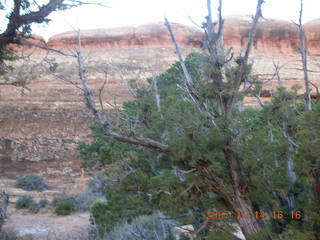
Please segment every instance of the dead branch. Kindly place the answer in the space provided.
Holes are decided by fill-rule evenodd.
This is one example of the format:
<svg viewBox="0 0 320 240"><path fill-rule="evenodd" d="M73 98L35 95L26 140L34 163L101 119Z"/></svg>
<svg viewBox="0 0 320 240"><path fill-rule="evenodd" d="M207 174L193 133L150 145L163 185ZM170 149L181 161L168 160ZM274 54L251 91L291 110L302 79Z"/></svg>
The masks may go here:
<svg viewBox="0 0 320 240"><path fill-rule="evenodd" d="M22 44L27 46L34 47L49 51L50 52L54 52L64 56L72 57L76 57L76 54L70 54L65 52L61 50L56 49L48 47L47 45L43 45L39 44L31 43L25 40L21 40L21 42Z"/></svg>
<svg viewBox="0 0 320 240"><path fill-rule="evenodd" d="M153 77L152 80L152 85L155 92L155 99L158 111L159 112L161 112L160 95L158 91L157 85L157 81L156 77Z"/></svg>
<svg viewBox="0 0 320 240"><path fill-rule="evenodd" d="M134 98L137 98L137 92L132 88L130 84L125 78L123 74L119 69L118 72L118 73L121 79L126 85L126 86L131 94Z"/></svg>
<svg viewBox="0 0 320 240"><path fill-rule="evenodd" d="M240 67L238 73L237 81L237 86L240 86L241 82L243 78L245 67L247 65L249 57L252 47L256 32L258 24L260 17L262 17L262 11L261 9L264 2L264 0L258 0L255 16L254 15L252 26L250 31L249 32L249 37L244 57L241 60ZM245 80L246 82L246 77Z"/></svg>
<svg viewBox="0 0 320 240"><path fill-rule="evenodd" d="M77 88L83 92L84 90L84 89L78 86L78 84L64 76L59 74L60 75L56 74L52 74L53 76L64 81L73 85Z"/></svg>
<svg viewBox="0 0 320 240"><path fill-rule="evenodd" d="M316 92L317 94L316 99L317 97L317 102L319 102L320 98L320 94L319 87L317 85L310 81L310 84L314 87L316 88Z"/></svg>
<svg viewBox="0 0 320 240"><path fill-rule="evenodd" d="M303 0L300 0L300 7L299 22L298 26L299 30L300 42L300 47L299 52L300 50L301 59L303 67L304 78L305 84L305 108L307 111L311 111L312 109L311 96L310 82L308 76L307 56L307 51L306 38L302 22L303 8Z"/></svg>
<svg viewBox="0 0 320 240"><path fill-rule="evenodd" d="M107 80L107 78L103 83L102 85L99 89L99 99L101 110L104 110L102 96L103 91L105 87Z"/></svg>
<svg viewBox="0 0 320 240"><path fill-rule="evenodd" d="M259 95L261 94L259 94L253 93L253 96L257 99L259 104L261 107L265 107L265 105L261 99Z"/></svg>
<svg viewBox="0 0 320 240"><path fill-rule="evenodd" d="M197 27L201 29L202 27L202 26L195 22L192 17L188 15L188 18L192 24L193 24Z"/></svg>
<svg viewBox="0 0 320 240"><path fill-rule="evenodd" d="M78 30L77 33L78 48L76 52L77 54L77 58L79 69L79 77L82 84L83 92L86 102L88 108L92 113L106 135L113 138L118 141L142 146L153 149L158 151L167 153L171 151L167 145L151 139L143 137L129 136L124 136L117 133L112 130L110 124L107 120L103 118L102 113L96 107L92 92L88 85L85 73L85 66L83 61L82 52L80 30Z"/></svg>
<svg viewBox="0 0 320 240"><path fill-rule="evenodd" d="M275 63L274 61L273 64L273 65L275 69L275 77L277 78L278 84L281 88L283 85L283 83L280 76L280 72L279 74L281 67L279 66L279 62Z"/></svg>
<svg viewBox="0 0 320 240"><path fill-rule="evenodd" d="M216 81L223 82L225 78L224 73L225 69L224 65L232 59L233 55L227 60L231 50L226 53L224 50L224 39L223 41L224 33L224 21L222 17L222 0L219 0L218 15L218 22L213 22L212 15L211 4L211 0L207 0L207 7L208 15L206 18L206 22L204 25L205 36L204 43L205 46L208 51L215 68L219 68L218 69L221 73L219 77ZM216 26L218 23L218 29L216 32Z"/></svg>

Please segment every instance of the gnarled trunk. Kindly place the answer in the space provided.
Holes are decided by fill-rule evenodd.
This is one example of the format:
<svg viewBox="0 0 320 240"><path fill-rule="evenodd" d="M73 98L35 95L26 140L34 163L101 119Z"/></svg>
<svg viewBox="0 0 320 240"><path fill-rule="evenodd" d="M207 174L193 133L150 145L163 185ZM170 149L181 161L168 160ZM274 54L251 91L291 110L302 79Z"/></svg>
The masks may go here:
<svg viewBox="0 0 320 240"><path fill-rule="evenodd" d="M234 199L233 207L234 211L238 214L238 213L241 214L237 216L237 220L243 233L246 237L259 233L262 228L259 223L255 216L252 204L248 196L240 195L236 194L235 198Z"/></svg>
<svg viewBox="0 0 320 240"><path fill-rule="evenodd" d="M223 151L228 161L230 169L230 175L234 191L234 197L232 198L232 202L229 203L237 214L239 213L238 222L243 233L247 237L259 233L262 228L259 223L254 214L254 210L250 198L248 191L247 184L242 175L242 171L240 163L236 155L237 154L228 148Z"/></svg>

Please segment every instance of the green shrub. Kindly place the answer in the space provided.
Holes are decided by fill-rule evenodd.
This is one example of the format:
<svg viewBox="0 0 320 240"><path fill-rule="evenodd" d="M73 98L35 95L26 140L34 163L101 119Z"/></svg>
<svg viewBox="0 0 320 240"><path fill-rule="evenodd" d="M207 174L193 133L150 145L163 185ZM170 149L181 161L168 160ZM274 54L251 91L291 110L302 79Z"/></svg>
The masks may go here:
<svg viewBox="0 0 320 240"><path fill-rule="evenodd" d="M35 190L38 191L42 191L46 189L48 189L48 185L45 183L42 177L36 175L30 174L31 175L26 175L18 178L15 186L18 188L20 188L27 191L31 191Z"/></svg>
<svg viewBox="0 0 320 240"><path fill-rule="evenodd" d="M73 211L75 210L75 201L70 199L66 199L68 200L64 200L57 203L55 209L55 213L59 215L68 215Z"/></svg>
<svg viewBox="0 0 320 240"><path fill-rule="evenodd" d="M25 209L29 208L35 203L33 199L30 195L23 195L21 198L20 196L15 205L15 207L18 209L22 209L26 208Z"/></svg>
<svg viewBox="0 0 320 240"><path fill-rule="evenodd" d="M77 211L86 211L90 209L91 204L101 197L102 196L91 192L81 192L81 193L65 195L56 198L52 201L52 205L56 207L58 203L64 201L68 200L72 200L74 203L74 210Z"/></svg>

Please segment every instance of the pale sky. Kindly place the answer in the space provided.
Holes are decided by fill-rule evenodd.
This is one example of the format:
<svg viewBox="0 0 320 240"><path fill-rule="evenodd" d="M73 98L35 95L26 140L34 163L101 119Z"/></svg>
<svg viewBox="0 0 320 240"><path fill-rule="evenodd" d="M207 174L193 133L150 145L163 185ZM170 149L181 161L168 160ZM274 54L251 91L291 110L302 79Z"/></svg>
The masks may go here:
<svg viewBox="0 0 320 240"><path fill-rule="evenodd" d="M54 13L50 15L52 21L46 26L33 26L34 33L48 38L53 35L59 33L72 30L72 27L82 29L107 28L123 26L137 26L146 23L163 21L164 16L168 17L169 21L190 25L193 25L187 16L191 16L197 23L201 24L206 14L206 0L103 0L109 4L109 8L93 6L84 6L62 12ZM300 0L265 0L263 7L263 14L265 18L272 18L298 21L298 16L300 4ZM257 0L223 0L223 16L234 15L241 15L248 14L253 15L255 11ZM304 14L303 21L306 22L313 19L320 18L320 0L304 0ZM213 14L215 14L216 6L219 0L212 0L213 6Z"/></svg>

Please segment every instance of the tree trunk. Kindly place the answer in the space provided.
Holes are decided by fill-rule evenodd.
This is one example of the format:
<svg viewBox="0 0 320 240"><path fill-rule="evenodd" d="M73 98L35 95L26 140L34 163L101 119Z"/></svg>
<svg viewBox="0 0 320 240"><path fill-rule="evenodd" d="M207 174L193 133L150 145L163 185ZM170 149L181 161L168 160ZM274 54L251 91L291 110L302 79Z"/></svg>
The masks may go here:
<svg viewBox="0 0 320 240"><path fill-rule="evenodd" d="M242 231L246 238L252 235L259 233L262 228L259 223L254 214L254 210L250 198L248 191L247 184L242 175L242 171L240 163L235 152L228 148L223 151L225 155L228 160L230 168L230 175L234 191L234 196L232 201L230 204L235 212L241 215L238 215L238 222Z"/></svg>
<svg viewBox="0 0 320 240"><path fill-rule="evenodd" d="M7 217L7 209L9 202L9 196L5 191L1 191L3 192L0 192L0 203L1 201L0 208L0 234L2 230L2 226L4 225L5 221L5 220Z"/></svg>
<svg viewBox="0 0 320 240"><path fill-rule="evenodd" d="M249 198L245 196L238 196L240 195L236 196L235 197L233 205L234 210L238 216L237 215L237 220L239 224L242 231L246 238L252 235L259 233L262 228L258 222L258 219L255 218L253 207L251 202Z"/></svg>

